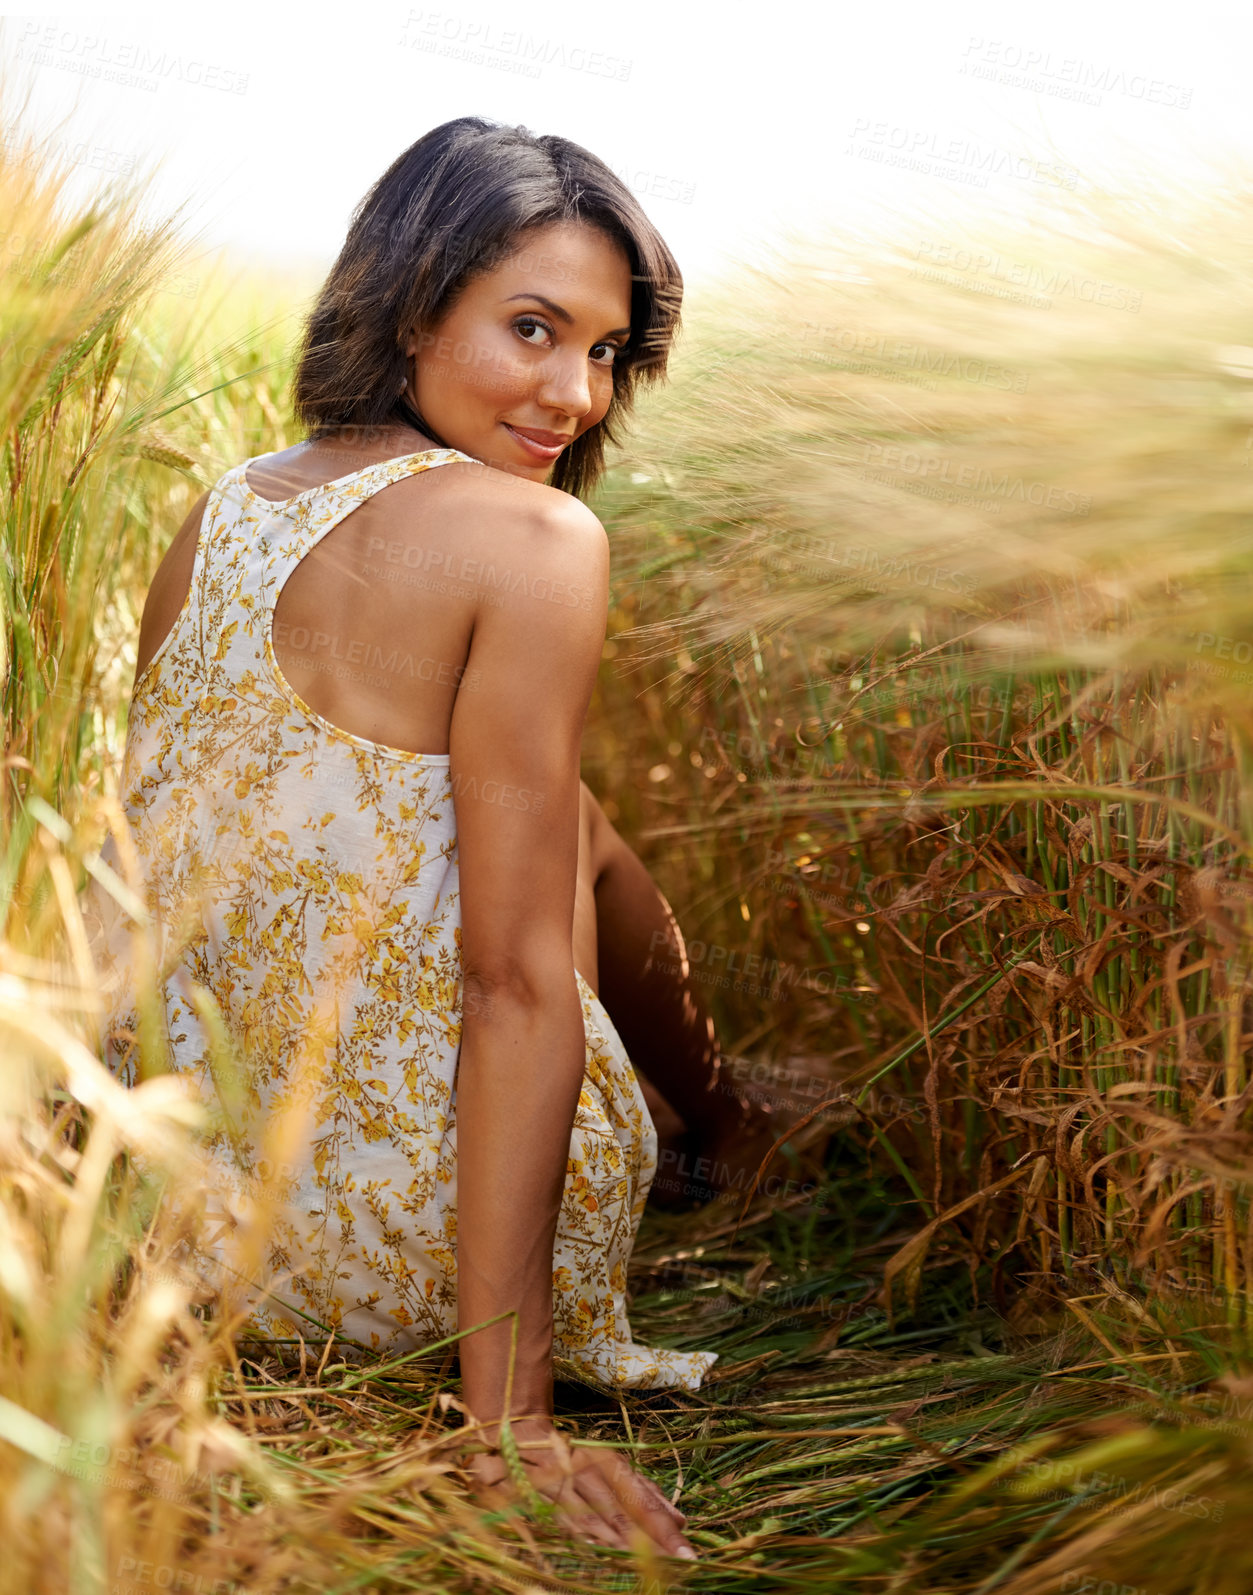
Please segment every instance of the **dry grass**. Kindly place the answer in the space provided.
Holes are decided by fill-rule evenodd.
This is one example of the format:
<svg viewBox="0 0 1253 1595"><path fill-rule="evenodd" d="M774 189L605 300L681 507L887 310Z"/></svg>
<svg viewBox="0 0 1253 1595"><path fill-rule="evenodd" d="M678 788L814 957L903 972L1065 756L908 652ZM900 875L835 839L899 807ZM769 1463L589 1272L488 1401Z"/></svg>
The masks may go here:
<svg viewBox="0 0 1253 1595"><path fill-rule="evenodd" d="M803 970L774 1008L779 1052L837 1059L840 1079L923 1109L873 1129L928 1219L952 1212L971 1266L1063 1288L1077 1265L1111 1256L1143 1287L1221 1284L1242 1314L1250 1257L1247 1114L1253 625L1248 600L1253 355L1230 348L1230 308L1250 290L1243 201L1162 195L1173 227L1148 226L1138 204L1104 196L1101 235L1084 243L1075 214L1047 215L1033 234L970 243L1010 281L1080 285L1140 308L1104 309L1055 291L1050 310L988 297L980 275L913 276L919 247L812 249L825 271L749 275L697 311L692 357L649 418L640 453L603 506L618 539L616 678L596 750L606 786L619 791L632 767L651 776L625 818L656 838L653 860L714 969L759 957ZM759 992L742 1001L731 982L727 1024L750 1045L765 1029ZM916 1286L922 1241L889 1272ZM995 1204L971 1198L1004 1180Z"/></svg>

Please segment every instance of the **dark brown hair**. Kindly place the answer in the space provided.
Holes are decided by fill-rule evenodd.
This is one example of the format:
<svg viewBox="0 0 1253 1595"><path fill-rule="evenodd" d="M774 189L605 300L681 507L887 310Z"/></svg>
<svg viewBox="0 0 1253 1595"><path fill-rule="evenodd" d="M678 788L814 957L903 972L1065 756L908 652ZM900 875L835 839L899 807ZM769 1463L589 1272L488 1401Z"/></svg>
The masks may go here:
<svg viewBox="0 0 1253 1595"><path fill-rule="evenodd" d="M395 405L407 372L403 341L412 326L424 332L438 321L473 276L490 271L521 248L529 231L569 220L595 226L622 246L630 262L632 289L630 340L613 365L613 396L606 415L572 444L555 462L550 484L578 496L592 488L604 471L604 443L620 443L613 423L631 410L637 382L661 382L679 321L683 283L677 263L631 192L599 158L567 139L468 116L450 120L427 133L395 160L355 209L346 239L306 321L293 384L294 413L312 441L344 426L382 426L406 414Z"/></svg>

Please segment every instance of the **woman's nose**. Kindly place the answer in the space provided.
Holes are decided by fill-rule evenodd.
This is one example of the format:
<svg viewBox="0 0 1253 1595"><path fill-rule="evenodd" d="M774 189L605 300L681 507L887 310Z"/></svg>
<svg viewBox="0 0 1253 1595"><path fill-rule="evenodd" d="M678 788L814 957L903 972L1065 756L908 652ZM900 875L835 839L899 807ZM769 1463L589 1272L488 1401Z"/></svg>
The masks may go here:
<svg viewBox="0 0 1253 1595"><path fill-rule="evenodd" d="M558 410L575 419L581 418L590 409L591 399L586 358L555 355L544 364L538 396L541 406Z"/></svg>

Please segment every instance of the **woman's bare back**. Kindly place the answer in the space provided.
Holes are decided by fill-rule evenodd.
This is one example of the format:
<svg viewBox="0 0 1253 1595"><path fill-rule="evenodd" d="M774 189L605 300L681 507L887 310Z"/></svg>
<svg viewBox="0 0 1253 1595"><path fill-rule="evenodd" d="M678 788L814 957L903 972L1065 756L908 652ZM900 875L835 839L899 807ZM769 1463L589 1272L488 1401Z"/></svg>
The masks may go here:
<svg viewBox="0 0 1253 1595"><path fill-rule="evenodd" d="M550 487L469 461L453 461L440 470L404 477L362 502L307 554L288 578L274 607L273 648L278 667L296 694L328 722L367 740L406 751L447 755L456 692L479 685L466 670L476 608L537 585L523 552L542 521L545 505L568 496ZM267 507L289 504L294 512L319 489L381 461L422 452L420 437L402 430L391 447L349 448L333 443L302 444L251 463L243 482ZM183 606L190 585L198 534L208 495L196 503L153 578L140 636L136 680L142 675ZM589 596L567 589L546 601L575 605Z"/></svg>

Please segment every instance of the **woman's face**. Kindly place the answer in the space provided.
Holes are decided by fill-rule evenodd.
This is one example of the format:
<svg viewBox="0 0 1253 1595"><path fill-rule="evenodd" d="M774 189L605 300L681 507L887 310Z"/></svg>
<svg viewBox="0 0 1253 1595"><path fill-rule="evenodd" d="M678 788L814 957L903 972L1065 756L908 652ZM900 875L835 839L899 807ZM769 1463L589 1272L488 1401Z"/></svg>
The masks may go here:
<svg viewBox="0 0 1253 1595"><path fill-rule="evenodd" d="M411 359L408 397L445 442L496 468L543 483L565 447L605 417L613 395L613 364L628 343L632 286L629 260L620 245L596 228L581 223L562 223L531 231L520 239L515 253L489 273L473 277L437 325L411 333L405 352ZM540 451L528 445L521 432L553 446Z"/></svg>

